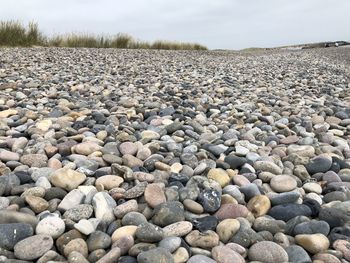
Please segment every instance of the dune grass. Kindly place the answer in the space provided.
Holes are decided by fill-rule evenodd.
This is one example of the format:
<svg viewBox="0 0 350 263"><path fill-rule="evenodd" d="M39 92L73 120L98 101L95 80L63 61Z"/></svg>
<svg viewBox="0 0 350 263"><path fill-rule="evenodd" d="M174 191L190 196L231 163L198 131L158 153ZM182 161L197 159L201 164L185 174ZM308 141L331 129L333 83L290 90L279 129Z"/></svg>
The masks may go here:
<svg viewBox="0 0 350 263"><path fill-rule="evenodd" d="M61 35L57 35L50 37L43 35L39 29L38 24L33 22L29 23L26 28L20 21L6 21L0 22L0 46L8 46L12 47L17 46L37 46L60 47L67 47L106 48L115 48L138 49L153 49L176 50L208 50L205 46L195 43L188 43L158 40L152 43L147 42L134 39L133 37L127 34L120 33L114 36L107 36L84 33L74 33Z"/></svg>

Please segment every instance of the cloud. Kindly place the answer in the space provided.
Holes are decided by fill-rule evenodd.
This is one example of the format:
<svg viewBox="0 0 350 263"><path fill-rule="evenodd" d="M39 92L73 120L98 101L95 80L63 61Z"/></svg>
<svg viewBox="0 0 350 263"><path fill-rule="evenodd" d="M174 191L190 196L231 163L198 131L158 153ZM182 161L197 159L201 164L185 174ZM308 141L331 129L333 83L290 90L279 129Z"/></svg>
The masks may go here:
<svg viewBox="0 0 350 263"><path fill-rule="evenodd" d="M217 0L166 0L132 0L128 1L116 0L62 0L58 1L42 0L1 0L0 20L19 19L24 22L33 20L38 22L41 29L48 34L72 32L87 32L113 34L120 32L129 33L140 39L151 41L158 39L198 42L206 45L210 48L221 48L236 49L248 47L264 47L329 40L349 40L349 29L350 19L347 13L350 8L350 1L346 0Z"/></svg>

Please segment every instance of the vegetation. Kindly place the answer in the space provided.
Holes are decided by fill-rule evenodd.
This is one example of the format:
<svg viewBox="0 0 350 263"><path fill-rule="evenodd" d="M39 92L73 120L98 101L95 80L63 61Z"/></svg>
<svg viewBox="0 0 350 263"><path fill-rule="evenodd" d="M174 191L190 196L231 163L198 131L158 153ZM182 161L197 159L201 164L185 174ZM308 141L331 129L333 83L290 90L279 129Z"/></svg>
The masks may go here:
<svg viewBox="0 0 350 263"><path fill-rule="evenodd" d="M159 40L152 43L138 40L135 39L129 35L120 33L115 36L106 36L90 34L79 34L75 33L63 35L58 35L50 37L43 35L40 31L37 23L32 22L26 27L18 21L5 21L0 23L0 46L38 46L61 47L75 47L98 48L116 48L139 49L154 49L177 50L207 50L207 48L199 44L167 41Z"/></svg>

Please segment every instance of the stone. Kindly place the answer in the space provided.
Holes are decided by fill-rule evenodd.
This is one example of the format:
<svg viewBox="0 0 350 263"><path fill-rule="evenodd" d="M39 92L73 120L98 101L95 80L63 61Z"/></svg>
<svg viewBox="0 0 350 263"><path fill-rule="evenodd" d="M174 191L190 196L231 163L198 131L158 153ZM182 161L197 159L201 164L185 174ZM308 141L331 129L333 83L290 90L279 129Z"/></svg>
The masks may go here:
<svg viewBox="0 0 350 263"><path fill-rule="evenodd" d="M88 248L88 250L91 252L100 249L108 249L111 245L112 241L111 237L107 234L101 231L96 231L91 233L86 241Z"/></svg>
<svg viewBox="0 0 350 263"><path fill-rule="evenodd" d="M30 224L20 223L13 223L11 224L0 224L0 248L6 249L9 250L13 250L14 246L20 241L33 235L33 229L31 225Z"/></svg>
<svg viewBox="0 0 350 263"><path fill-rule="evenodd" d="M12 152L7 150L1 149L0 152L0 160L4 162L13 161L19 161L20 157L18 153Z"/></svg>
<svg viewBox="0 0 350 263"><path fill-rule="evenodd" d="M327 237L322 234L301 234L295 236L295 240L297 244L303 247L304 249L313 254L317 254L318 253L327 250L329 247L330 243Z"/></svg>
<svg viewBox="0 0 350 263"><path fill-rule="evenodd" d="M121 253L120 248L116 247L114 248L113 248L107 253L96 262L97 263L106 263L117 262L121 255Z"/></svg>
<svg viewBox="0 0 350 263"><path fill-rule="evenodd" d="M308 263L312 262L311 258L310 257L306 251L301 247L297 245L292 245L286 248L285 249L287 253L289 258L289 262L302 263Z"/></svg>
<svg viewBox="0 0 350 263"><path fill-rule="evenodd" d="M102 149L103 148L96 143L92 142L84 142L73 146L72 149L72 151L78 154L85 155L87 155L86 156L91 154L94 152L98 151Z"/></svg>
<svg viewBox="0 0 350 263"><path fill-rule="evenodd" d="M185 238L186 242L191 246L196 247L207 249L211 249L219 244L219 236L214 231L210 230L204 231L206 232L201 232L197 230L192 230Z"/></svg>
<svg viewBox="0 0 350 263"><path fill-rule="evenodd" d="M288 255L286 251L279 245L273 242L269 241L262 241L252 245L248 251L248 257L250 261L258 261L264 263L268 263L272 262L277 263L281 263L288 262Z"/></svg>
<svg viewBox="0 0 350 263"><path fill-rule="evenodd" d="M91 217L93 213L93 208L91 205L87 204L81 204L67 210L63 215L63 218L69 219L73 221L77 222L82 219L87 219Z"/></svg>
<svg viewBox="0 0 350 263"><path fill-rule="evenodd" d="M86 219L82 219L78 221L80 222L74 224L74 228L78 230L81 233L85 235L89 235L95 231L95 228L92 222Z"/></svg>
<svg viewBox="0 0 350 263"><path fill-rule="evenodd" d="M68 256L68 262L71 263L89 263L89 261L80 253L76 251L72 251Z"/></svg>
<svg viewBox="0 0 350 263"><path fill-rule="evenodd" d="M332 164L332 158L327 156L321 156L318 156L311 159L309 163L305 165L306 168L309 174L312 175L318 173L324 173L328 171L331 168Z"/></svg>
<svg viewBox="0 0 350 263"><path fill-rule="evenodd" d="M49 206L48 202L44 199L43 198L31 195L29 195L25 197L26 202L27 202L32 210L37 214L42 212L48 208Z"/></svg>
<svg viewBox="0 0 350 263"><path fill-rule="evenodd" d="M259 217L264 215L267 214L271 207L271 203L269 198L267 196L263 195L259 195L250 199L247 205L248 210L252 212L255 217Z"/></svg>
<svg viewBox="0 0 350 263"><path fill-rule="evenodd" d="M208 190L201 191L198 197L198 201L202 206L205 212L212 213L216 211L220 208L221 200L221 195L219 191L212 189L206 189Z"/></svg>
<svg viewBox="0 0 350 263"><path fill-rule="evenodd" d="M243 257L238 253L228 247L222 246L217 246L213 248L211 252L214 260L215 259L217 263L227 263L234 262L241 263L245 263L245 261Z"/></svg>
<svg viewBox="0 0 350 263"><path fill-rule="evenodd" d="M166 249L162 248L156 248L143 252L141 252L137 257L137 262L142 263L151 263L149 262L156 263L174 263L174 260L172 255Z"/></svg>
<svg viewBox="0 0 350 263"><path fill-rule="evenodd" d="M186 262L189 263L217 263L216 261L211 258L204 255L195 255L191 257L190 257L188 261Z"/></svg>
<svg viewBox="0 0 350 263"><path fill-rule="evenodd" d="M349 261L350 259L350 242L346 240L336 240L333 244L334 249L341 252L344 258Z"/></svg>
<svg viewBox="0 0 350 263"><path fill-rule="evenodd" d="M231 169L235 169L239 168L244 165L247 161L244 157L239 157L231 154L227 156L226 155L225 160L224 158L225 163L229 164L229 165Z"/></svg>
<svg viewBox="0 0 350 263"><path fill-rule="evenodd" d="M152 184L148 184L146 188L144 193L144 197L147 203L151 208L155 208L156 206L166 202L166 197L163 188L158 184L154 183Z"/></svg>
<svg viewBox="0 0 350 263"><path fill-rule="evenodd" d="M185 199L183 202L184 207L189 211L196 214L202 214L204 211L204 209L202 205L201 205L197 202L190 199Z"/></svg>
<svg viewBox="0 0 350 263"><path fill-rule="evenodd" d="M79 189L75 189L71 191L63 198L63 199L58 206L58 209L64 211L68 210L81 204L83 201L85 197L84 193L78 190Z"/></svg>
<svg viewBox="0 0 350 263"><path fill-rule="evenodd" d="M220 207L220 208L215 214L216 217L220 220L231 218L245 217L248 215L249 211L245 206L237 204L225 204Z"/></svg>
<svg viewBox="0 0 350 263"><path fill-rule="evenodd" d="M217 226L219 221L217 217L213 216L206 216L202 217L199 217L192 220L192 223L194 227L195 228L202 232L204 232L208 230L215 230Z"/></svg>
<svg viewBox="0 0 350 263"><path fill-rule="evenodd" d="M222 188L229 184L230 180L230 178L226 172L226 171L220 168L214 168L210 170L209 171L207 175L208 178L214 180L219 183Z"/></svg>
<svg viewBox="0 0 350 263"><path fill-rule="evenodd" d="M80 238L84 238L84 237L80 232L75 229L71 229L73 230L70 230L61 235L56 241L56 247L61 254L63 254L64 250L64 247L72 240Z"/></svg>
<svg viewBox="0 0 350 263"><path fill-rule="evenodd" d="M185 221L180 221L166 226L163 228L163 232L164 236L169 237L179 237L187 235L192 229L193 228L193 224L191 222Z"/></svg>
<svg viewBox="0 0 350 263"><path fill-rule="evenodd" d="M135 237L135 234L138 227L133 225L127 225L129 226L124 226L119 228L114 231L111 238L112 238L112 242L116 242L119 238L120 239L125 236L131 236Z"/></svg>
<svg viewBox="0 0 350 263"><path fill-rule="evenodd" d="M297 187L297 183L295 179L292 177L288 175L277 175L272 178L270 182L270 185L273 190L279 193L288 192L293 190Z"/></svg>
<svg viewBox="0 0 350 263"><path fill-rule="evenodd" d="M21 163L29 166L30 167L39 167L37 168L46 167L47 165L47 163L48 159L46 155L42 154L27 154L21 156L20 161Z"/></svg>
<svg viewBox="0 0 350 263"><path fill-rule="evenodd" d="M180 247L182 241L180 237L169 236L171 237L166 237L159 242L158 245L158 246L163 248L167 250L171 253L172 253Z"/></svg>
<svg viewBox="0 0 350 263"><path fill-rule="evenodd" d="M114 199L108 194L104 192L100 192L96 194L95 194L92 200L92 204L94 209L95 217L109 223L113 221L115 218L113 210L116 205L117 205Z"/></svg>
<svg viewBox="0 0 350 263"><path fill-rule="evenodd" d="M258 161L254 163L254 167L256 170L273 173L273 174L280 175L282 174L282 169L274 163L273 162L265 161Z"/></svg>
<svg viewBox="0 0 350 263"><path fill-rule="evenodd" d="M115 207L113 210L114 215L118 218L122 218L127 214L131 212L137 212L138 210L138 205L136 200L128 200L130 201L126 201L126 202Z"/></svg>
<svg viewBox="0 0 350 263"><path fill-rule="evenodd" d="M119 187L124 181L124 180L122 177L114 175L105 175L96 179L95 184L96 186L101 185L102 185L105 190L111 190L111 189Z"/></svg>
<svg viewBox="0 0 350 263"><path fill-rule="evenodd" d="M81 238L77 238L68 242L65 246L63 250L64 255L67 257L68 257L70 253L74 251L78 252L84 256L86 259L88 255L88 248L86 242Z"/></svg>
<svg viewBox="0 0 350 263"><path fill-rule="evenodd" d="M55 216L48 216L44 218L37 224L35 231L37 235L38 234L39 234L51 236L54 239L58 238L58 237L64 233L65 229L65 225L64 221L60 218Z"/></svg>
<svg viewBox="0 0 350 263"><path fill-rule="evenodd" d="M50 183L52 183L54 186L62 188L68 191L73 191L71 190L75 189L86 180L86 175L68 168L62 168L53 172L49 177Z"/></svg>
<svg viewBox="0 0 350 263"><path fill-rule="evenodd" d="M331 263L341 263L340 259L338 258L334 255L326 253L320 253L316 255L313 258L313 262L318 262L316 261Z"/></svg>
<svg viewBox="0 0 350 263"><path fill-rule="evenodd" d="M240 222L236 219L224 219L218 224L216 228L216 232L219 236L220 241L224 243L226 243L236 234L240 227Z"/></svg>
<svg viewBox="0 0 350 263"><path fill-rule="evenodd" d="M268 213L268 215L269 215L275 219L280 220L287 221L297 216L311 216L312 212L310 208L306 205L302 204L285 204L281 205L273 206Z"/></svg>
<svg viewBox="0 0 350 263"><path fill-rule="evenodd" d="M189 258L189 253L186 248L183 247L179 247L174 253L173 255L174 263L183 263L187 262L187 261Z"/></svg>
<svg viewBox="0 0 350 263"><path fill-rule="evenodd" d="M304 222L296 225L293 230L295 235L302 234L314 234L318 233L328 236L328 235L330 231L330 227L328 223L324 221L312 220L308 222Z"/></svg>
<svg viewBox="0 0 350 263"><path fill-rule="evenodd" d="M153 243L158 242L163 239L164 234L163 229L157 226L147 222L148 223L143 223L139 225L138 225L135 235L137 239L138 240L142 242Z"/></svg>
<svg viewBox="0 0 350 263"><path fill-rule="evenodd" d="M37 259L43 255L52 248L53 244L53 240L51 236L45 235L35 235L24 239L17 243L14 247L14 255L19 259L24 260L28 260L28 261Z"/></svg>
<svg viewBox="0 0 350 263"><path fill-rule="evenodd" d="M15 211L7 210L0 210L0 224L18 223L22 223L31 225L33 229L35 228L38 222L38 219L33 215L26 213L19 212Z"/></svg>
<svg viewBox="0 0 350 263"><path fill-rule="evenodd" d="M162 203L155 207L152 219L153 223L159 226L163 227L180 221L184 221L185 218L184 213L184 209L183 205L179 202L175 201L171 201L171 202Z"/></svg>

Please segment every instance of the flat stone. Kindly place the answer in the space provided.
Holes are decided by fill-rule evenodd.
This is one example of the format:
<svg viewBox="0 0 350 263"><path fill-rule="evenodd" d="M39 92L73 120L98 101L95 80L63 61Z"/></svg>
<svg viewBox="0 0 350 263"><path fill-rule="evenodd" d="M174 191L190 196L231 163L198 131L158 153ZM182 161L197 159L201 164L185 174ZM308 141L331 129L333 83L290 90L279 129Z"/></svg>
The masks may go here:
<svg viewBox="0 0 350 263"><path fill-rule="evenodd" d="M17 258L23 260L33 260L37 259L43 255L52 248L53 244L53 240L51 236L45 235L35 235L24 239L17 243L14 247L14 253L16 257Z"/></svg>
<svg viewBox="0 0 350 263"><path fill-rule="evenodd" d="M270 263L272 262L277 263L281 263L288 262L288 255L286 251L279 245L273 242L269 241L262 241L252 245L248 251L248 257L250 261L257 261L265 263ZM264 253L261 252L264 251Z"/></svg>

